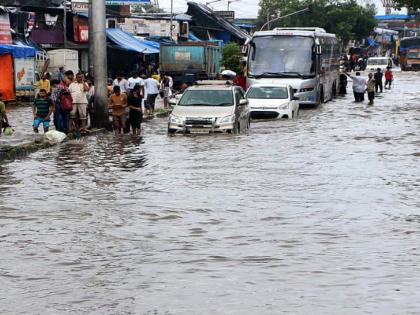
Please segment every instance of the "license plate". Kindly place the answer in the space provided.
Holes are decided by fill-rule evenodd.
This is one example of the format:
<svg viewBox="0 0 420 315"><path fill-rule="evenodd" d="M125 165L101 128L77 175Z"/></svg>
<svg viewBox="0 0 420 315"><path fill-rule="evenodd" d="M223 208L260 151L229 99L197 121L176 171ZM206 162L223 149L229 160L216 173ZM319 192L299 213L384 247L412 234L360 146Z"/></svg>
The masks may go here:
<svg viewBox="0 0 420 315"><path fill-rule="evenodd" d="M189 130L191 131L190 132L194 134L205 134L209 133L210 130L208 129L203 129L193 128Z"/></svg>

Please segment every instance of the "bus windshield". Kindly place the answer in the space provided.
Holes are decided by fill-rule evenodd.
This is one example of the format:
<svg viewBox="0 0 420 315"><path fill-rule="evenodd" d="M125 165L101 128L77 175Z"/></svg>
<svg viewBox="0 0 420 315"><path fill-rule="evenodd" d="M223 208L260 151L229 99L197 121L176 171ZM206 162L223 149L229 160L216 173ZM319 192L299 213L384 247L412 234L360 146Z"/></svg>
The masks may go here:
<svg viewBox="0 0 420 315"><path fill-rule="evenodd" d="M255 37L251 45L249 61L249 76L286 77L310 77L315 75L315 64L314 41L313 37L295 36L263 36L259 37Z"/></svg>

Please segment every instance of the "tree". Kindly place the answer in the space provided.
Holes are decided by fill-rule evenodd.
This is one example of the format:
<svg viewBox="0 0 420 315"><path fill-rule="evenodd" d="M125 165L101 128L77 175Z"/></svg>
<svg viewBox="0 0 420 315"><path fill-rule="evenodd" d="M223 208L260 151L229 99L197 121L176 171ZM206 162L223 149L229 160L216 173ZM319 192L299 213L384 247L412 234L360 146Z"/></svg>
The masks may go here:
<svg viewBox="0 0 420 315"><path fill-rule="evenodd" d="M420 11L420 1L418 0L394 0L397 9L402 9L400 8L406 7L407 8L409 12L413 12L414 13Z"/></svg>
<svg viewBox="0 0 420 315"><path fill-rule="evenodd" d="M342 41L347 42L352 39L362 39L368 36L373 30L376 25L374 17L376 11L374 5L363 6L359 5L356 0L319 0L315 1L309 0L260 0L259 22L260 26L266 22L268 18L272 19L272 16L283 16L308 7L309 11L283 19L272 23L271 27L293 27L314 26L324 28L328 32L335 33Z"/></svg>
<svg viewBox="0 0 420 315"><path fill-rule="evenodd" d="M227 43L222 50L222 63L225 68L229 70L231 70L239 74L242 70L241 64L242 56L240 45L232 42L233 43Z"/></svg>
<svg viewBox="0 0 420 315"><path fill-rule="evenodd" d="M154 5L145 3L146 4L142 4L138 5L132 7L132 12L135 13L164 13L164 10L155 6Z"/></svg>

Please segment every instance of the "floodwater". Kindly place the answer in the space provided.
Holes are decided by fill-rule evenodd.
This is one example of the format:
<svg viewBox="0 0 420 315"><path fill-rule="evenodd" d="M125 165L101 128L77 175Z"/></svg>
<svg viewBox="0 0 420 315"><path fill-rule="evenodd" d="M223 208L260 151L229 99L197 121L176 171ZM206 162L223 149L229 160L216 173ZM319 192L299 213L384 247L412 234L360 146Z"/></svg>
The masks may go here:
<svg viewBox="0 0 420 315"><path fill-rule="evenodd" d="M312 109L302 110L298 121L275 121L252 124L249 135L196 137L166 137L166 120L158 118L146 125L144 140L106 135L69 142L60 146L35 153L24 159L0 165L0 314L205 314L420 314L420 111L419 74L396 73L395 89L385 92L372 107L352 102L351 95Z"/></svg>

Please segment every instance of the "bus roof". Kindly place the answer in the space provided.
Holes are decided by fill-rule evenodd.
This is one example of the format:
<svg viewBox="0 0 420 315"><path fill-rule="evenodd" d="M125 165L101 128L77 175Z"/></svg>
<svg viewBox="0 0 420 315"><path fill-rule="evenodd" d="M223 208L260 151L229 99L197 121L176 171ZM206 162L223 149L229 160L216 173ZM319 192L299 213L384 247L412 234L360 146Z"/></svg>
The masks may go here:
<svg viewBox="0 0 420 315"><path fill-rule="evenodd" d="M255 32L253 36L255 37L259 36L280 35L286 35L307 36L316 37L314 36L331 37L336 37L335 34L327 33L324 28L310 27L286 27L282 28L274 28L273 30L263 31L259 31Z"/></svg>

